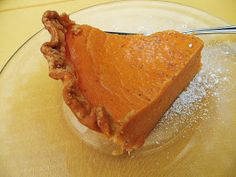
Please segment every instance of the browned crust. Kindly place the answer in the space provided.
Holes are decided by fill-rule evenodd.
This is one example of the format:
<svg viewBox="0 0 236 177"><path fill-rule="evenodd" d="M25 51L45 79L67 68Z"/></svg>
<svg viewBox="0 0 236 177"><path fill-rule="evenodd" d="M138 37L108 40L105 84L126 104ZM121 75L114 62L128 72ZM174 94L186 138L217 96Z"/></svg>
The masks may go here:
<svg viewBox="0 0 236 177"><path fill-rule="evenodd" d="M75 76L69 67L65 64L66 50L66 46L65 35L69 26L76 24L69 19L68 15L64 14L60 15L55 11L46 11L42 17L42 21L45 27L51 35L51 40L43 44L41 48L41 51L47 60L49 65L49 76L54 79L62 81L63 85L63 96L66 103L68 105L80 122L89 128L102 133L109 137L113 136L112 120L110 116L103 107L91 107L88 102L82 94L76 83L76 79Z"/></svg>

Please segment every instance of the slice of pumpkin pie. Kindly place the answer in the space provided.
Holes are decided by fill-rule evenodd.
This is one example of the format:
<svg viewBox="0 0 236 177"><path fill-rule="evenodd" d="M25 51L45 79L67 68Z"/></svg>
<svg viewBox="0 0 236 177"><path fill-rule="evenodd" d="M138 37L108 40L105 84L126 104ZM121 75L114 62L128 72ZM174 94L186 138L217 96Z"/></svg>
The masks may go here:
<svg viewBox="0 0 236 177"><path fill-rule="evenodd" d="M54 79L63 81L63 95L65 102L70 108L80 122L89 128L103 134L118 144L126 151L131 151L142 146L146 138L172 103L189 83L200 69L201 65L201 51L204 43L198 38L192 35L185 35L176 31L168 31L158 32L148 36L140 35L123 35L109 34L96 28L86 25L78 25L69 19L68 15L64 14L60 15L54 11L46 11L43 16L42 21L48 31L51 35L51 40L42 45L41 50L49 64L49 75Z"/></svg>

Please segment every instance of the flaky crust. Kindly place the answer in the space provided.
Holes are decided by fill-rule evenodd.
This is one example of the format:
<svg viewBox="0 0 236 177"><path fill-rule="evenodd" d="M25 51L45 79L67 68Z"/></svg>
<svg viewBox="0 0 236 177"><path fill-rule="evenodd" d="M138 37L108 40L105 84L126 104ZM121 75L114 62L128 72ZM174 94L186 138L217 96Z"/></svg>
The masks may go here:
<svg viewBox="0 0 236 177"><path fill-rule="evenodd" d="M102 133L106 135L107 137L111 137L114 133L112 120L110 116L103 107L92 107L80 91L76 80L75 75L70 67L65 63L66 53L66 44L65 35L69 26L76 24L69 19L68 15L64 14L60 15L55 11L46 11L42 17L42 21L45 27L51 35L51 40L43 44L41 48L41 51L47 60L49 65L49 76L54 79L62 81L63 85L63 95L65 102L70 108L80 122L89 128Z"/></svg>

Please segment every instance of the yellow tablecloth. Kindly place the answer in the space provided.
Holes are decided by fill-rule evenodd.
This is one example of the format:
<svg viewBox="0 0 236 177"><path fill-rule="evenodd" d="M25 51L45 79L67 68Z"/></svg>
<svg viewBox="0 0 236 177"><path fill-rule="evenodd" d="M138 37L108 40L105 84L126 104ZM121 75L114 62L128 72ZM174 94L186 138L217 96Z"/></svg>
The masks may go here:
<svg viewBox="0 0 236 177"><path fill-rule="evenodd" d="M91 0L87 1L83 0L36 0L32 1L28 0L0 0L0 20L1 24L0 33L1 44L0 51L0 69L1 69L14 52L30 37L43 27L41 21L41 17L44 11L48 9L52 9L56 10L60 12L65 12L70 13L86 7L106 2L110 2L112 0ZM175 2L186 5L194 7L205 11L209 13L225 20L230 24L236 24L236 1L234 0L173 0L169 0L169 2Z"/></svg>

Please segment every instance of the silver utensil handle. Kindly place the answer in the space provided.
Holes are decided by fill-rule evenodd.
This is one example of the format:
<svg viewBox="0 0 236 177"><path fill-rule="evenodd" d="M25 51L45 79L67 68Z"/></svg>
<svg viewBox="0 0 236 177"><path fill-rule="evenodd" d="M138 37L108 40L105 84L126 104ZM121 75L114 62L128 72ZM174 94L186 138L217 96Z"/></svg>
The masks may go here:
<svg viewBox="0 0 236 177"><path fill-rule="evenodd" d="M236 34L236 25L230 25L232 26L227 26L215 28L208 28L202 29L190 30L184 31L181 33L188 34L198 35L209 34ZM106 32L112 34L127 35L131 35L140 34L138 33L119 32L116 32L106 31Z"/></svg>
<svg viewBox="0 0 236 177"><path fill-rule="evenodd" d="M230 26L228 26L216 28L201 29L193 30L184 31L183 33L186 34L200 35L205 34L232 34L236 33L236 26L234 25Z"/></svg>

